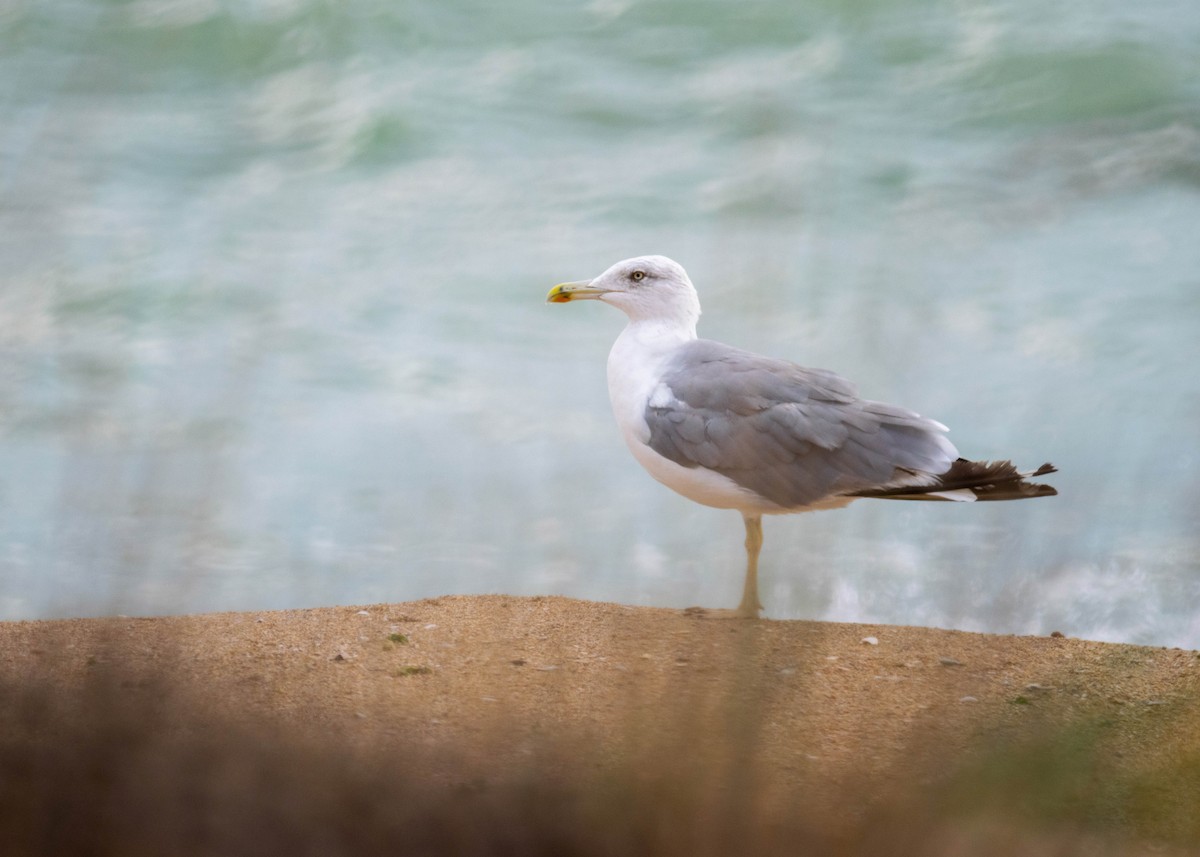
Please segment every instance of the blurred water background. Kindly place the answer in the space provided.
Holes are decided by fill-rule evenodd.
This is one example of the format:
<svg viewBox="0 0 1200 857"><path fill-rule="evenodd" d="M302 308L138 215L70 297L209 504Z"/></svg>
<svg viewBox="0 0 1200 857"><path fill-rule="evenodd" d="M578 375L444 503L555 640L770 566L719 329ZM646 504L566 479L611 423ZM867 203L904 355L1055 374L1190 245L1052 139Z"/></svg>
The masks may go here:
<svg viewBox="0 0 1200 857"><path fill-rule="evenodd" d="M1190 0L1046 2L599 0L590 3L165 0L100 2L1 0L0 26L0 619L258 609L406 600L447 593L558 594L639 604L733 606L740 591L743 557L740 516L694 505L653 482L625 451L608 409L603 363L624 317L602 304L545 306L546 289L639 253L666 253L687 266L705 305L700 334L850 376L866 396L906 405L945 422L964 455L1058 465L1058 499L982 506L861 502L846 510L767 520L762 582L769 615L1067 635L1200 647L1200 7Z"/></svg>

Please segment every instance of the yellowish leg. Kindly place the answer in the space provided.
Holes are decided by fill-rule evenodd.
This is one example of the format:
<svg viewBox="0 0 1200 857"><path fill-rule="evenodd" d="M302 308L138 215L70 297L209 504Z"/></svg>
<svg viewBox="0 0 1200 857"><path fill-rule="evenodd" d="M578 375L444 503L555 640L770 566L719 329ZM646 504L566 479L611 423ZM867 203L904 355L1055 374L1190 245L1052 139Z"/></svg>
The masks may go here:
<svg viewBox="0 0 1200 857"><path fill-rule="evenodd" d="M742 600L736 611L741 616L756 619L763 608L758 596L757 574L759 554L763 541L761 516L743 515L746 533L745 547L747 554L747 565Z"/></svg>

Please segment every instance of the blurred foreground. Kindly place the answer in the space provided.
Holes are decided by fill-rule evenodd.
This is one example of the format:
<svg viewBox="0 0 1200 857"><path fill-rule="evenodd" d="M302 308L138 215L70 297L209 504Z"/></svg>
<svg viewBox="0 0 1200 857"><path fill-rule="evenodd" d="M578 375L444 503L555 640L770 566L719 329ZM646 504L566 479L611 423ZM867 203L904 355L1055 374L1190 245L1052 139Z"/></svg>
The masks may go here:
<svg viewBox="0 0 1200 857"><path fill-rule="evenodd" d="M399 605L139 620L89 620L0 624L0 836L6 854L390 854L1073 854L1200 853L1200 658L1197 653L1046 638L1006 638L924 629L785 622L731 623L660 610L541 598L457 597Z"/></svg>

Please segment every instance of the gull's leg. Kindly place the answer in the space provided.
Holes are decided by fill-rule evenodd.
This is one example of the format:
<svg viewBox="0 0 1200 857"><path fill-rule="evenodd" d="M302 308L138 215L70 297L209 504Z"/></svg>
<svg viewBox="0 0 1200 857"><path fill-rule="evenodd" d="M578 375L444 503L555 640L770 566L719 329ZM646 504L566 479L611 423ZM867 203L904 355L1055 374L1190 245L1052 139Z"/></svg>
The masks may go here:
<svg viewBox="0 0 1200 857"><path fill-rule="evenodd" d="M747 563L742 600L737 609L739 615L750 618L757 618L763 608L758 596L757 575L758 557L763 541L761 515L750 515L743 513L746 535L745 546L747 554Z"/></svg>

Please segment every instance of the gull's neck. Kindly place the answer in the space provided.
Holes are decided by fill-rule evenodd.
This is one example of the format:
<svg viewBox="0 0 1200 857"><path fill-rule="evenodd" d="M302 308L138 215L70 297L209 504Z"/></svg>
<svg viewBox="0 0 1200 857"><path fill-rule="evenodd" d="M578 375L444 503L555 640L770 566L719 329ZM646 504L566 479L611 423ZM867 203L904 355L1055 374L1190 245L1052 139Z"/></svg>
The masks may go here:
<svg viewBox="0 0 1200 857"><path fill-rule="evenodd" d="M679 320L643 319L632 319L617 338L609 354L607 371L610 400L618 423L632 449L636 440L644 443L648 438L648 432L643 415L646 403L660 382L663 369L676 349L697 338L695 321L681 324Z"/></svg>
<svg viewBox="0 0 1200 857"><path fill-rule="evenodd" d="M696 319L670 318L643 318L630 320L618 338L618 345L624 340L627 347L633 348L640 352L643 358L666 353L687 342L697 338Z"/></svg>

